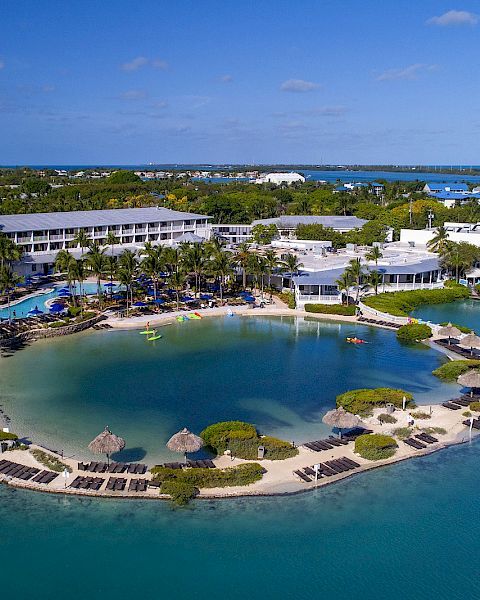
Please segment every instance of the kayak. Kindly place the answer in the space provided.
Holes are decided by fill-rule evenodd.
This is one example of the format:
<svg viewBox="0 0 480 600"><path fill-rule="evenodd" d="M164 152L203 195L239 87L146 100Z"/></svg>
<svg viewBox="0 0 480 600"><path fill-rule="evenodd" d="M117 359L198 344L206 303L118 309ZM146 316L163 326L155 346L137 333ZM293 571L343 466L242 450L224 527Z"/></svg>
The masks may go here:
<svg viewBox="0 0 480 600"><path fill-rule="evenodd" d="M141 336L142 335L150 335L152 332L152 330L147 330L139 332Z"/></svg>
<svg viewBox="0 0 480 600"><path fill-rule="evenodd" d="M159 334L151 337L148 337L147 340L150 341L158 340L159 339L163 337Z"/></svg>
<svg viewBox="0 0 480 600"><path fill-rule="evenodd" d="M353 338L347 337L346 340L347 342L357 344L363 344L367 343L366 341L355 337Z"/></svg>
<svg viewBox="0 0 480 600"><path fill-rule="evenodd" d="M194 320L198 320L202 318L201 316L196 314L196 313L192 314L191 314L189 318Z"/></svg>
<svg viewBox="0 0 480 600"><path fill-rule="evenodd" d="M197 312L194 313L194 314L198 319L202 319L203 318L201 314Z"/></svg>
<svg viewBox="0 0 480 600"><path fill-rule="evenodd" d="M186 319L182 316L177 316L176 319L178 322L182 322Z"/></svg>

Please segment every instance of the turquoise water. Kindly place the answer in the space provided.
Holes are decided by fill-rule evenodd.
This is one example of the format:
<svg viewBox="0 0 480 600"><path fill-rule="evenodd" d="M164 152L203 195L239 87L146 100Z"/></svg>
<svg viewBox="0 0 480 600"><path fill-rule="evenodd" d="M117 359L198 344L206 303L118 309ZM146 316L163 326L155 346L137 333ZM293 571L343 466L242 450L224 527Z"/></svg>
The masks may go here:
<svg viewBox="0 0 480 600"><path fill-rule="evenodd" d="M453 323L471 328L480 334L480 301L472 300L463 300L452 303L424 306L417 309L413 314L415 317L419 317L425 320L429 320L435 323L439 323L451 321Z"/></svg>
<svg viewBox="0 0 480 600"><path fill-rule="evenodd" d="M392 332L359 325L331 323L288 318L227 317L173 324L159 328L164 338L152 343L136 331L117 331L95 332L37 342L8 358L1 359L0 382L2 409L12 418L12 429L48 446L82 458L91 458L86 446L106 425L126 439L127 447L117 458L151 462L175 458L164 446L170 436L185 425L197 433L210 423L222 420L239 419L255 423L262 432L299 442L315 439L329 431L321 422L322 415L334 406L336 395L352 388L385 386L403 388L413 393L418 403L435 402L451 397L459 386L443 384L430 373L446 360L442 354L422 345L402 346ZM345 343L345 337L357 335L370 343L360 346Z"/></svg>
<svg viewBox="0 0 480 600"><path fill-rule="evenodd" d="M72 600L113 600L142 597L206 600L255 598L297 600L331 597L340 600L408 600L431 598L438 600L475 600L480 598L476 566L480 534L478 480L480 444L475 443L361 475L329 488L293 497L220 501L199 501L184 509L175 509L163 502L131 500L99 500L57 497L0 487L0 501L2 594L7 598L46 600L65 598Z"/></svg>
<svg viewBox="0 0 480 600"><path fill-rule="evenodd" d="M44 312L48 312L44 303L57 296L57 291L63 287L63 285L56 285L53 292L43 293L38 295L21 301L16 304L11 304L11 318L17 318L26 317L28 312L36 307ZM86 282L82 285L84 293L89 294L93 294L97 292L97 287L96 283ZM8 308L0 309L0 319L7 319L10 317Z"/></svg>

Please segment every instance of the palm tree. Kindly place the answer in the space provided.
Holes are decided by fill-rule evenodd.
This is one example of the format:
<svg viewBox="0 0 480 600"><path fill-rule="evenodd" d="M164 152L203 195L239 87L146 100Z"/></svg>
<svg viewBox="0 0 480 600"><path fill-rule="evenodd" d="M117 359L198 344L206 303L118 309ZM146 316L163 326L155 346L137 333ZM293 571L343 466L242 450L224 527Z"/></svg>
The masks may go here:
<svg viewBox="0 0 480 600"><path fill-rule="evenodd" d="M164 248L161 246L154 246L148 241L140 252L140 256L144 256L141 262L141 267L144 273L152 279L154 291L154 297L156 300L160 274L163 270L164 264Z"/></svg>
<svg viewBox="0 0 480 600"><path fill-rule="evenodd" d="M351 276L355 284L356 290L356 295L355 302L358 303L359 295L360 293L361 281L364 274L363 265L362 267L360 258L354 258L349 261L349 265L347 268L347 270Z"/></svg>
<svg viewBox="0 0 480 600"><path fill-rule="evenodd" d="M201 277L204 272L207 263L207 259L204 247L200 244L189 244L181 248L181 258L184 269L189 273L193 274L195 279L195 297L200 289L200 283ZM221 252L217 252L219 255Z"/></svg>
<svg viewBox="0 0 480 600"><path fill-rule="evenodd" d="M242 242L238 247L234 260L237 265L242 268L242 281L243 289L244 291L246 286L247 272L248 267L250 264L251 254L249 251L249 246L246 242Z"/></svg>
<svg viewBox="0 0 480 600"><path fill-rule="evenodd" d="M126 249L119 257L117 265L117 276L120 283L126 287L127 317L129 313L129 299L131 304L133 301L133 283L137 270L137 263L134 252Z"/></svg>
<svg viewBox="0 0 480 600"><path fill-rule="evenodd" d="M382 258L383 254L379 246L373 246L371 250L365 255L365 258L370 261L374 261L376 266L378 265L378 260Z"/></svg>
<svg viewBox="0 0 480 600"><path fill-rule="evenodd" d="M185 284L186 278L183 272L176 270L170 275L169 282L171 286L175 289L176 295L176 302L177 310L179 310L179 293L183 288Z"/></svg>
<svg viewBox="0 0 480 600"><path fill-rule="evenodd" d="M298 274L299 270L303 267L303 263L299 262L298 257L294 254L289 253L286 257L282 264L282 268L284 268L284 272L290 273L290 284L289 286L291 291L293 284L293 276Z"/></svg>
<svg viewBox="0 0 480 600"><path fill-rule="evenodd" d="M166 247L164 254L164 258L165 266L169 273L171 274L178 271L180 269L181 261L181 254L177 248Z"/></svg>
<svg viewBox="0 0 480 600"><path fill-rule="evenodd" d="M427 246L430 251L440 254L443 254L447 248L449 235L444 226L441 226L436 229L436 234L431 240L427 242Z"/></svg>
<svg viewBox="0 0 480 600"><path fill-rule="evenodd" d="M72 296L73 302L75 305L75 298L74 289L76 278L76 261L72 254L67 250L61 249L57 254L54 265L55 270L60 273L64 273L70 292Z"/></svg>
<svg viewBox="0 0 480 600"><path fill-rule="evenodd" d="M230 275L234 272L232 265L232 254L229 252L221 252L216 255L213 260L210 266L210 269L213 275L219 278L220 292L220 300L223 301L223 287L225 283L226 277Z"/></svg>
<svg viewBox="0 0 480 600"><path fill-rule="evenodd" d="M91 240L84 229L79 229L73 240L73 244L80 247L82 252L82 256L84 253L84 249L88 247L91 241Z"/></svg>
<svg viewBox="0 0 480 600"><path fill-rule="evenodd" d="M97 293L100 306L102 303L102 296L101 279L105 272L106 266L105 248L102 248L97 242L93 242L89 247L85 260L87 266L96 278L97 286Z"/></svg>
<svg viewBox="0 0 480 600"><path fill-rule="evenodd" d="M23 249L21 246L19 246L5 234L0 232L0 268L20 260L22 255Z"/></svg>
<svg viewBox="0 0 480 600"><path fill-rule="evenodd" d="M273 272L279 265L279 261L276 252L272 249L268 249L264 255L266 266L268 270L268 281L267 285L270 290L270 298L272 298L271 283L271 277Z"/></svg>
<svg viewBox="0 0 480 600"><path fill-rule="evenodd" d="M369 287L373 287L376 295L378 294L378 287L382 282L383 278L381 273L376 270L374 270L369 272L366 278L366 283L367 283Z"/></svg>
<svg viewBox="0 0 480 600"><path fill-rule="evenodd" d="M14 289L16 284L20 282L20 278L12 269L5 265L1 265L0 268L0 293L1 293L7 296L7 301L9 317L9 322L11 322L11 308L10 304L11 294Z"/></svg>
<svg viewBox="0 0 480 600"><path fill-rule="evenodd" d="M257 288L259 279L260 280L260 284L261 296L263 300L264 286L264 279L265 275L269 273L267 262L263 256L259 255L252 255L252 270L255 276L257 283Z"/></svg>
<svg viewBox="0 0 480 600"><path fill-rule="evenodd" d="M351 273L346 269L339 278L334 282L338 287L340 291L345 291L347 304L348 304L349 292L350 288L354 282Z"/></svg>
<svg viewBox="0 0 480 600"><path fill-rule="evenodd" d="M85 266L85 260L75 260L69 265L69 270L73 279L79 282L79 303L82 317L83 315L83 284L87 276L87 272ZM75 296L73 296L74 300L75 303Z"/></svg>

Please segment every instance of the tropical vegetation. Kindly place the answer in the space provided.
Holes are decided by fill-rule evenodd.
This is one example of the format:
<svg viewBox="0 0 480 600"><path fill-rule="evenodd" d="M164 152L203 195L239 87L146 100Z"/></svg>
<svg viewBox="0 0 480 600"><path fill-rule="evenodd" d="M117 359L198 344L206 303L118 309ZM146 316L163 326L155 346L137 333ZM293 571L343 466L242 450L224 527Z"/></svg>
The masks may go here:
<svg viewBox="0 0 480 600"><path fill-rule="evenodd" d="M383 460L389 458L395 454L397 446L397 443L393 437L380 434L369 434L357 437L355 441L355 453L368 460Z"/></svg>
<svg viewBox="0 0 480 600"><path fill-rule="evenodd" d="M416 342L432 337L432 328L425 324L414 323L410 323L402 326L398 329L396 334L398 339L404 342Z"/></svg>
<svg viewBox="0 0 480 600"><path fill-rule="evenodd" d="M336 403L337 407L342 406L346 411L363 416L368 416L372 414L372 410L377 407L383 407L390 403L399 408L403 408L403 398L406 397L406 407L411 408L415 407L412 394L401 389L383 388L374 388L376 389L365 388L348 391L336 397Z"/></svg>

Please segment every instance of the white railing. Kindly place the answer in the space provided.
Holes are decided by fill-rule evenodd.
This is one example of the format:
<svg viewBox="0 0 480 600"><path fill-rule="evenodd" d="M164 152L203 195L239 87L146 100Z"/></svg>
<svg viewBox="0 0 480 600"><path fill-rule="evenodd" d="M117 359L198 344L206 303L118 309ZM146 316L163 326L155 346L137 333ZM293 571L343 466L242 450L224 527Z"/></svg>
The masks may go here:
<svg viewBox="0 0 480 600"><path fill-rule="evenodd" d="M379 320L400 324L404 324L408 323L409 319L408 317L394 316L372 308L366 305L359 301L358 306L363 316L370 317L368 316L373 316Z"/></svg>
<svg viewBox="0 0 480 600"><path fill-rule="evenodd" d="M51 234L50 236L50 240L63 240L64 238L64 236L63 235L55 234Z"/></svg>
<svg viewBox="0 0 480 600"><path fill-rule="evenodd" d="M297 292L296 297L297 302L303 302L301 303L310 302L318 303L341 304L342 299L341 295L330 295L308 294L298 294Z"/></svg>
<svg viewBox="0 0 480 600"><path fill-rule="evenodd" d="M408 291L412 290L425 289L439 289L444 287L443 281L438 281L434 282L411 282L383 284L378 284L378 291L383 292Z"/></svg>

